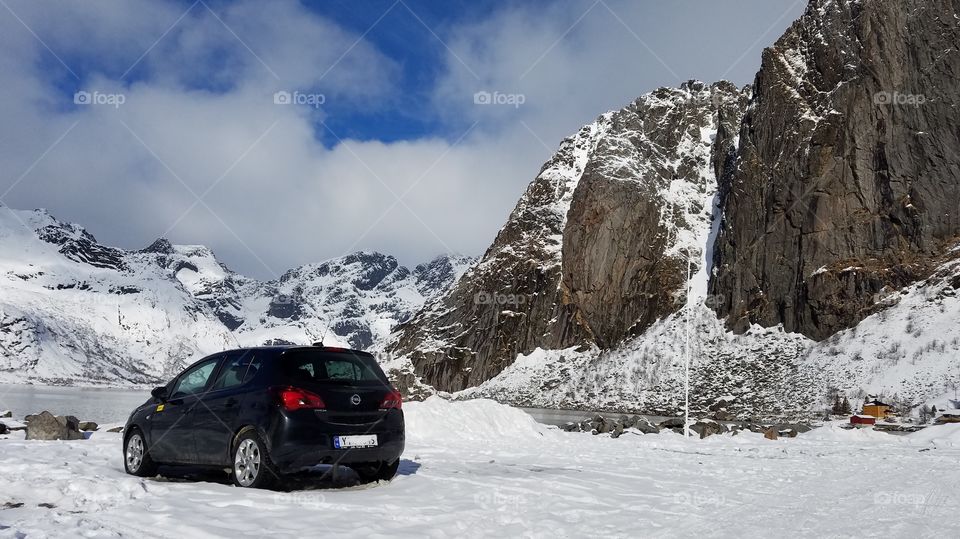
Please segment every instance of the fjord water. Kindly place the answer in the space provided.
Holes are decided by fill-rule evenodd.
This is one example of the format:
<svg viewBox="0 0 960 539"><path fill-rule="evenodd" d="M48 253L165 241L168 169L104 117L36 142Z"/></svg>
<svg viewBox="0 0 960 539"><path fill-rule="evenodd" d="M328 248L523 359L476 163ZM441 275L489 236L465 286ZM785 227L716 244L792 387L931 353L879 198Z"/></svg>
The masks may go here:
<svg viewBox="0 0 960 539"><path fill-rule="evenodd" d="M38 413L46 410L56 415L72 415L83 421L93 421L103 424L125 422L131 411L149 398L149 389L141 389L74 387L31 385L0 384L0 410L11 410L15 419L22 419L25 415Z"/></svg>

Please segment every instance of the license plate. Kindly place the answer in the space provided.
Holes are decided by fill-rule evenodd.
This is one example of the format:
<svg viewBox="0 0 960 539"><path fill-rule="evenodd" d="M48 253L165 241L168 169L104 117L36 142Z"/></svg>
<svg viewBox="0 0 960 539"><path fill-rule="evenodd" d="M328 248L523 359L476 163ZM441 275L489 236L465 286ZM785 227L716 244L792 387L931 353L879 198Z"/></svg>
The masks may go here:
<svg viewBox="0 0 960 539"><path fill-rule="evenodd" d="M334 436L334 447L338 449L375 447L378 446L378 440L377 435L361 435L339 436Z"/></svg>

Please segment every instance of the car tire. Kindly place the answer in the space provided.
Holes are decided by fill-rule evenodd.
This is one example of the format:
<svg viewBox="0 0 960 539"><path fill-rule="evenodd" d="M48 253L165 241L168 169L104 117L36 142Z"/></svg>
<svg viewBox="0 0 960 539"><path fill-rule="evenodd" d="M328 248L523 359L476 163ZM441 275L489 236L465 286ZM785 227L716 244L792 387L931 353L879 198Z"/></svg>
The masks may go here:
<svg viewBox="0 0 960 539"><path fill-rule="evenodd" d="M123 454L124 466L126 473L140 477L151 477L156 475L158 467L152 458L144 436L141 430L137 427L133 427L125 438L123 446Z"/></svg>
<svg viewBox="0 0 960 539"><path fill-rule="evenodd" d="M240 434L235 443L232 451L231 476L234 484L239 487L246 488L269 488L278 486L282 483L279 472L271 460L265 444L256 431L250 429Z"/></svg>
<svg viewBox="0 0 960 539"><path fill-rule="evenodd" d="M359 476L361 483L370 483L378 481L391 481L397 474L399 468L400 458L392 462L382 462L359 465L355 467L355 471Z"/></svg>

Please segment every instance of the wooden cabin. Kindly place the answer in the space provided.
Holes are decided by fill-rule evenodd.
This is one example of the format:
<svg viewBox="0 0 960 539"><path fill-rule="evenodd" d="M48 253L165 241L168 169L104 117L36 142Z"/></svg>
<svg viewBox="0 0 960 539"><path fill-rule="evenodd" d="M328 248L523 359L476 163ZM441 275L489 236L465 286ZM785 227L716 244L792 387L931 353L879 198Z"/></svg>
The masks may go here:
<svg viewBox="0 0 960 539"><path fill-rule="evenodd" d="M871 416L877 419L884 419L890 415L891 415L893 407L878 400L872 400L864 403L861 415Z"/></svg>

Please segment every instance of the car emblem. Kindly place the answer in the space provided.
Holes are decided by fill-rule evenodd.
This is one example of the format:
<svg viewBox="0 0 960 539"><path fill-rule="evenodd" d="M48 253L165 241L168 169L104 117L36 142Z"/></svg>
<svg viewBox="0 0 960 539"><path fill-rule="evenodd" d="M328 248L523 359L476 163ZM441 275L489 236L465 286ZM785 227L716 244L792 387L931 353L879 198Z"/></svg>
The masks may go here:
<svg viewBox="0 0 960 539"><path fill-rule="evenodd" d="M361 401L361 397L357 394L355 394L350 398L350 402L354 405L359 405Z"/></svg>

